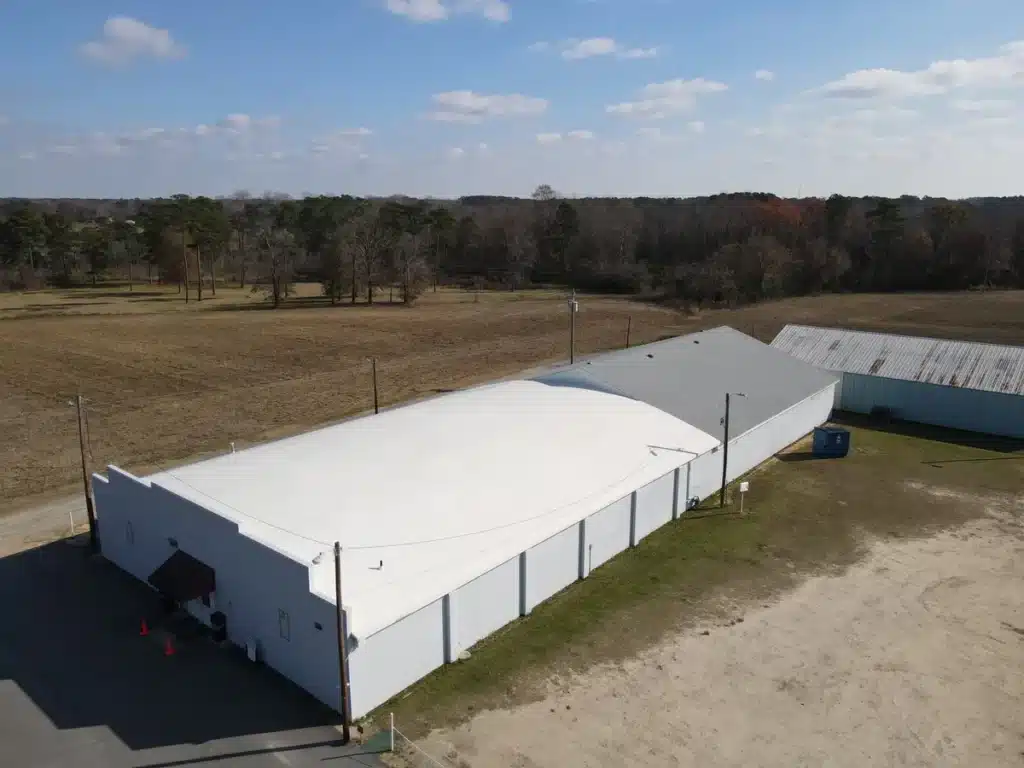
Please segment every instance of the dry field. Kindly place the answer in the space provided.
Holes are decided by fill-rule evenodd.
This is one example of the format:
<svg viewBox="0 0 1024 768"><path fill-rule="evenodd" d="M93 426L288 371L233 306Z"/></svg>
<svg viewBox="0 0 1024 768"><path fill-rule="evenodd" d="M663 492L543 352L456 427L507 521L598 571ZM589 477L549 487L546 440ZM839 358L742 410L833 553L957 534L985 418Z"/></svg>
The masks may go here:
<svg viewBox="0 0 1024 768"><path fill-rule="evenodd" d="M413 308L384 304L330 307L317 304L315 286L307 286L286 308L273 312L246 291L221 288L216 298L184 305L176 291L141 284L132 294L122 287L0 295L0 512L73 488L79 467L74 415L67 401L79 390L88 398L92 456L97 466L115 462L137 472L227 449L232 441L240 445L299 431L367 410L371 403L369 356L378 357L382 403L391 404L519 372L533 366L564 359L569 342L564 297L555 292L473 293L454 290L428 294ZM578 318L576 347L581 354L623 345L628 317L632 317L632 340L637 343L724 322L768 340L787 321L818 322L1024 343L1024 292L898 296L825 296L687 316L667 308L615 298L584 298Z"/></svg>

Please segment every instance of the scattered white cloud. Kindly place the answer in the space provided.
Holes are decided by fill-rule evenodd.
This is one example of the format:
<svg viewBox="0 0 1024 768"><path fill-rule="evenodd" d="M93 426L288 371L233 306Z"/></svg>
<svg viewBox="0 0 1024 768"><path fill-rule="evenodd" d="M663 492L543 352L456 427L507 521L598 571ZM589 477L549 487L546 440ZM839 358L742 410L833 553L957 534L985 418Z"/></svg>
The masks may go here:
<svg viewBox="0 0 1024 768"><path fill-rule="evenodd" d="M657 57L660 51L659 47L650 47L646 48L631 48L623 50L619 53L619 57L625 59L649 59Z"/></svg>
<svg viewBox="0 0 1024 768"><path fill-rule="evenodd" d="M10 122L10 118L5 115L0 114L0 127L8 125Z"/></svg>
<svg viewBox="0 0 1024 768"><path fill-rule="evenodd" d="M50 147L48 151L53 154L70 155L77 154L79 148L75 145L69 144L63 144Z"/></svg>
<svg viewBox="0 0 1024 768"><path fill-rule="evenodd" d="M941 95L960 89L990 90L1024 86L1024 40L1002 46L996 56L971 59L939 60L920 70L904 71L882 68L858 70L826 84L812 92L831 98L842 99L898 99Z"/></svg>
<svg viewBox="0 0 1024 768"><path fill-rule="evenodd" d="M211 133L214 129L210 126L205 124L200 124L195 127L194 131L195 135L200 136L205 136Z"/></svg>
<svg viewBox="0 0 1024 768"><path fill-rule="evenodd" d="M147 142L164 136L168 132L163 128L150 128L135 132L120 135L113 138L113 144L118 147L127 147ZM106 140L106 136L101 134L95 137L101 140Z"/></svg>
<svg viewBox="0 0 1024 768"><path fill-rule="evenodd" d="M314 154L326 154L330 152L331 148L329 145L321 143L314 143L310 149L310 152Z"/></svg>
<svg viewBox="0 0 1024 768"><path fill-rule="evenodd" d="M172 59L183 58L186 54L186 49L174 40L168 30L154 27L131 17L118 16L109 18L104 24L101 39L88 42L81 46L81 52L90 59L109 64L124 64L140 58Z"/></svg>
<svg viewBox="0 0 1024 768"><path fill-rule="evenodd" d="M489 144L482 142L478 144L477 149L479 153L484 154L488 153L490 150Z"/></svg>
<svg viewBox="0 0 1024 768"><path fill-rule="evenodd" d="M536 142L542 144L552 144L560 142L564 139L568 141L593 141L596 137L595 133L589 130L584 130L581 129L569 131L565 133L554 132L540 133L536 135Z"/></svg>
<svg viewBox="0 0 1024 768"><path fill-rule="evenodd" d="M356 128L339 130L339 136L350 137L364 137L372 135L373 131L365 127L360 127Z"/></svg>
<svg viewBox="0 0 1024 768"><path fill-rule="evenodd" d="M26 161L31 161L36 159L36 152L23 152L18 155L19 159Z"/></svg>
<svg viewBox="0 0 1024 768"><path fill-rule="evenodd" d="M462 14L476 15L495 22L508 22L510 15L510 9L507 0L386 0L386 7L391 13L407 18L411 21L425 23L447 20L453 15Z"/></svg>
<svg viewBox="0 0 1024 768"><path fill-rule="evenodd" d="M983 99L981 100L955 100L951 103L951 107L957 111L973 113L990 112L1001 112L1008 111L1014 108L1014 102L1009 100L997 99Z"/></svg>
<svg viewBox="0 0 1024 768"><path fill-rule="evenodd" d="M246 114L235 113L229 115L218 122L218 127L223 130L233 133L238 134L246 132L252 124L252 118Z"/></svg>
<svg viewBox="0 0 1024 768"><path fill-rule="evenodd" d="M424 22L439 21L447 18L450 13L440 0L387 0L387 8L392 14L403 16L413 21Z"/></svg>
<svg viewBox="0 0 1024 768"><path fill-rule="evenodd" d="M622 59L646 59L655 58L659 53L659 47L625 47L611 37L595 37L583 39L571 38L554 44L543 41L534 43L527 48L532 52L544 52L554 49L558 50L562 58L570 61L605 56L612 56Z"/></svg>
<svg viewBox="0 0 1024 768"><path fill-rule="evenodd" d="M760 69L755 72L754 76L757 80L761 81L768 82L774 81L776 76L774 72L766 69Z"/></svg>
<svg viewBox="0 0 1024 768"><path fill-rule="evenodd" d="M561 53L562 57L568 60L578 60L598 56L611 55L617 51L618 45L614 39L601 37L569 41Z"/></svg>
<svg viewBox="0 0 1024 768"><path fill-rule="evenodd" d="M465 150L461 147L452 147L447 150L446 155L451 159L457 159L462 158L465 154Z"/></svg>
<svg viewBox="0 0 1024 768"><path fill-rule="evenodd" d="M696 105L697 100L700 96L726 91L728 86L720 82L698 78L693 80L678 79L665 82L648 84L639 92L637 101L624 102L607 106L606 111L613 114L654 119L664 118L669 115L690 110Z"/></svg>
<svg viewBox="0 0 1024 768"><path fill-rule="evenodd" d="M704 121L692 121L688 123L688 128L694 133L701 134L705 132L706 127Z"/></svg>
<svg viewBox="0 0 1024 768"><path fill-rule="evenodd" d="M533 116L544 113L550 103L545 99L527 96L520 94L504 94L486 95L468 91L452 91L436 94L432 98L437 108L434 112L427 115L428 119L443 122L455 122L478 123L486 119L500 117Z"/></svg>

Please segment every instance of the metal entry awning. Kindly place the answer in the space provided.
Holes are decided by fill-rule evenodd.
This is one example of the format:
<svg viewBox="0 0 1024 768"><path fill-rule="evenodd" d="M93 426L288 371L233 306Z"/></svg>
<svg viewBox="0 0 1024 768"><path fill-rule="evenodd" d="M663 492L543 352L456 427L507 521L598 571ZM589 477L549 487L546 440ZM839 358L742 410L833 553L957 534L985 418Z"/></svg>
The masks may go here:
<svg viewBox="0 0 1024 768"><path fill-rule="evenodd" d="M163 594L181 603L207 596L215 590L215 570L182 550L178 549L147 578L148 583Z"/></svg>

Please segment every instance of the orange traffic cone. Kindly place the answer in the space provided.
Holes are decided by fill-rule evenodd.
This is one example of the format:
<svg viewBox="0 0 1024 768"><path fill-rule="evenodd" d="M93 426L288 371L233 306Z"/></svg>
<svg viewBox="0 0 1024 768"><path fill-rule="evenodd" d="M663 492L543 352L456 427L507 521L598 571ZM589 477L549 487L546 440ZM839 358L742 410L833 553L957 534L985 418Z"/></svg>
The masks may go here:
<svg viewBox="0 0 1024 768"><path fill-rule="evenodd" d="M172 638L168 637L165 642L164 655L169 657L175 655L175 650Z"/></svg>
<svg viewBox="0 0 1024 768"><path fill-rule="evenodd" d="M148 625L145 619L142 619L141 622L139 636L149 636L149 630Z"/></svg>

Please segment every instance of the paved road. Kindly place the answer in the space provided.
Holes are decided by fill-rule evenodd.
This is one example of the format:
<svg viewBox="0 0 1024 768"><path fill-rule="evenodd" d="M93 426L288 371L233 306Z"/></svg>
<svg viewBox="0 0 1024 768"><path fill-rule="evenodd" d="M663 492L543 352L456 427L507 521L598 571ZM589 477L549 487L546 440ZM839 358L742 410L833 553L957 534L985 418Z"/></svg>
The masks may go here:
<svg viewBox="0 0 1024 768"><path fill-rule="evenodd" d="M83 537L0 556L0 766L99 768L210 765L252 768L333 764L344 766L380 765L375 756L340 747L335 714L270 670L253 666L236 652L219 649L202 636L179 641L174 656L165 657L158 633L139 637L140 617L158 615L155 594L102 559L87 557ZM8 518L0 522L0 532L6 537Z"/></svg>

